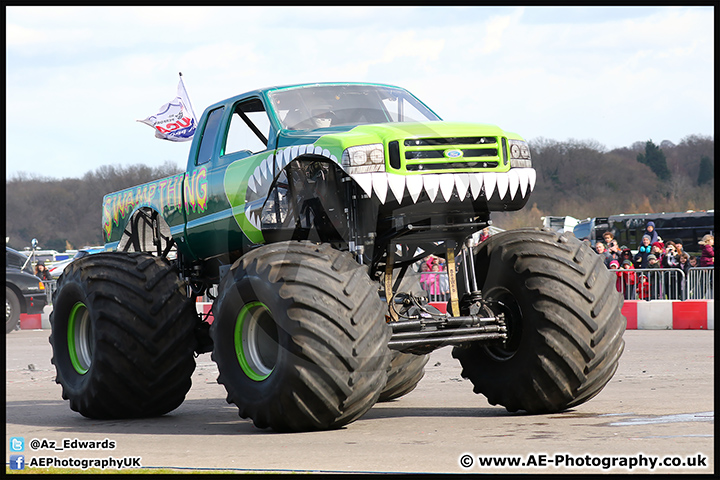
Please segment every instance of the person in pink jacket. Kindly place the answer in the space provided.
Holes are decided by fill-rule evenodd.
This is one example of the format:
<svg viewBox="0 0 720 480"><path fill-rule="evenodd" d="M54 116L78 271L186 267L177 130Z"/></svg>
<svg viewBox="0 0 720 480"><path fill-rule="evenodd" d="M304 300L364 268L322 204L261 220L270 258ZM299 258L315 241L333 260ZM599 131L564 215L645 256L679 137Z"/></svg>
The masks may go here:
<svg viewBox="0 0 720 480"><path fill-rule="evenodd" d="M699 243L702 247L699 263L699 267L714 267L714 235L706 234ZM713 286L714 272L710 271L710 272L705 271L701 276L701 285L702 298L714 298L714 288Z"/></svg>
<svg viewBox="0 0 720 480"><path fill-rule="evenodd" d="M714 236L707 234L702 239L699 243L702 247L699 265L701 267L714 267Z"/></svg>

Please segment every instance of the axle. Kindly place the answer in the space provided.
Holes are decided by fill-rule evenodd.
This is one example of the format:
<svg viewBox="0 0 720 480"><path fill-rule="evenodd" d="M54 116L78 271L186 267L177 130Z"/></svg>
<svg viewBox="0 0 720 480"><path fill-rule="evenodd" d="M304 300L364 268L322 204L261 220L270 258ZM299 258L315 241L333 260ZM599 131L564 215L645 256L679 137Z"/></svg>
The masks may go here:
<svg viewBox="0 0 720 480"><path fill-rule="evenodd" d="M493 316L466 315L454 317L448 314L443 314L436 309L424 303L425 298L417 298L408 295L403 301L404 305L412 304L411 308L403 308L404 312L396 313L398 320L388 322L393 332L388 346L392 349L408 353L427 353L440 347L450 345L458 345L471 342L505 342L507 338L507 329L503 312Z"/></svg>

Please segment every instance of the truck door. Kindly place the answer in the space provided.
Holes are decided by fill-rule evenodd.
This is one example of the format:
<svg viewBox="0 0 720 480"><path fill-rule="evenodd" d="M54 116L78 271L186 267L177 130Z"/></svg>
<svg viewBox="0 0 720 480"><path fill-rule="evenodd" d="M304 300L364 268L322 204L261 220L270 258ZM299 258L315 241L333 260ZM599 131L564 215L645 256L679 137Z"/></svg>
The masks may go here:
<svg viewBox="0 0 720 480"><path fill-rule="evenodd" d="M187 237L195 257L203 259L228 254L234 257L241 255L250 244L263 242L261 233L245 219L244 210L249 179L255 170L272 152L269 147L274 148L275 142L272 128L262 102L259 98L250 97L211 112L199 147L194 170L188 169L186 176ZM202 181L204 176L207 189L207 202L204 210L193 204L193 192L203 198ZM218 119L214 134L210 131L216 111ZM227 176L232 171L237 181L228 182ZM205 149L206 135L211 146ZM259 190L258 186L254 183L255 190Z"/></svg>

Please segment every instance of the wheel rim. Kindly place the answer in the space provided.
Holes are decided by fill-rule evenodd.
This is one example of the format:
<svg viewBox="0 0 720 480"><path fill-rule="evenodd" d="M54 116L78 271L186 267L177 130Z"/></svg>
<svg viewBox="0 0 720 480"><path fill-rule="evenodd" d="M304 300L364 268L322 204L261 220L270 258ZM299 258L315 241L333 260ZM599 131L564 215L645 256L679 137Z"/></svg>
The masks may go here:
<svg viewBox="0 0 720 480"><path fill-rule="evenodd" d="M68 349L71 362L76 372L82 375L86 374L91 366L93 353L92 332L92 327L89 312L85 304L78 302L73 307L70 313L67 332L68 338Z"/></svg>
<svg viewBox="0 0 720 480"><path fill-rule="evenodd" d="M9 322L12 316L13 311L12 310L12 306L8 298L6 298L6 323Z"/></svg>
<svg viewBox="0 0 720 480"><path fill-rule="evenodd" d="M496 314L504 312L508 338L503 344L485 346L485 349L489 356L497 361L506 361L511 359L518 351L522 334L522 312L518 303L514 295L506 289L503 288L499 289L494 289L488 293L487 297L492 304L492 309Z"/></svg>
<svg viewBox="0 0 720 480"><path fill-rule="evenodd" d="M269 309L262 302L255 302L245 305L241 310L236 320L234 335L234 344L238 361L244 373L251 379L255 381L262 381L270 376L275 367L279 350L278 345L278 336L277 327Z"/></svg>

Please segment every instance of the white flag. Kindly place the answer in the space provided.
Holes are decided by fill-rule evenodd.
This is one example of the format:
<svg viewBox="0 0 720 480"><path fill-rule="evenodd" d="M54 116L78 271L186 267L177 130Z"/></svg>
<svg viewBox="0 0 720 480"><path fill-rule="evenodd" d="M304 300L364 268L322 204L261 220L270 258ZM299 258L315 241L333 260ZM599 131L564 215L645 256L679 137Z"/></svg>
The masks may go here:
<svg viewBox="0 0 720 480"><path fill-rule="evenodd" d="M171 102L164 104L156 115L150 116L143 120L136 120L154 128L156 138L179 142L192 140L194 134L197 127L197 121L180 73L180 78L177 91L177 96Z"/></svg>

